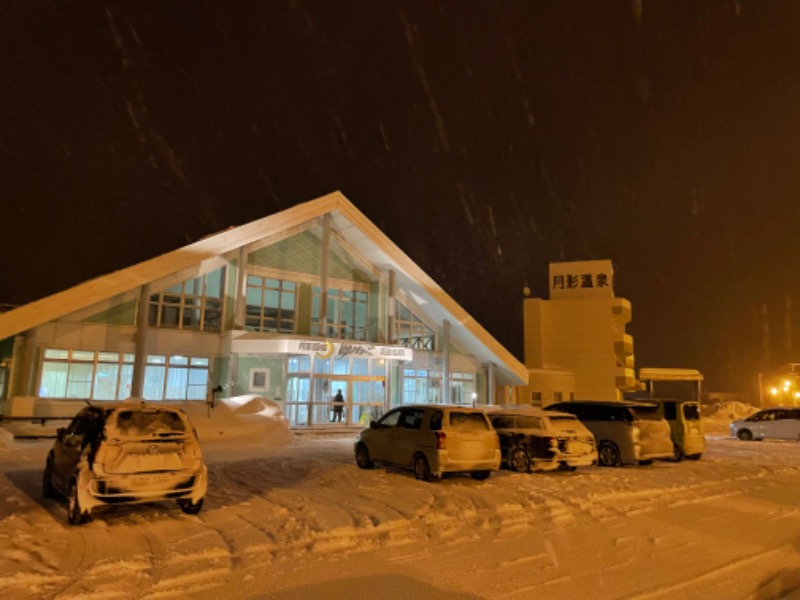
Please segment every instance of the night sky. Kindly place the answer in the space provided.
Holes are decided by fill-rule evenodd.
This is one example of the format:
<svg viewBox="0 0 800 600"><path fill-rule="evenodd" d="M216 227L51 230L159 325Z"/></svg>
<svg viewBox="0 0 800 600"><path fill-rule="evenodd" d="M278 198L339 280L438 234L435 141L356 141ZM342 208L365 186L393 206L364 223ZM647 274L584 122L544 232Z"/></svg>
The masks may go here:
<svg viewBox="0 0 800 600"><path fill-rule="evenodd" d="M304 0L125 2L0 1L0 202L3 226L0 259L0 303L22 304L339 189L507 348L522 360L522 289L527 283L535 296L547 297L547 268L550 261L611 259L615 265L615 293L632 301L636 365L697 368L705 372L708 390L754 392L758 373L800 359L800 34L800 1L675 1Z"/></svg>

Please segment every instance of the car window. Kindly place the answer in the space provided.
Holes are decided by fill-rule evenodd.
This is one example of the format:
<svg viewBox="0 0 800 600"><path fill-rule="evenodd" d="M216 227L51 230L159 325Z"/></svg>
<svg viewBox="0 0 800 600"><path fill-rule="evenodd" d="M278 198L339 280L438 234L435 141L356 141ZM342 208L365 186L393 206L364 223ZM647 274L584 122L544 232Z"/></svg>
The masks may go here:
<svg viewBox="0 0 800 600"><path fill-rule="evenodd" d="M775 413L775 417L774 415L775 420L782 420L788 418L788 411L784 410L776 410Z"/></svg>
<svg viewBox="0 0 800 600"><path fill-rule="evenodd" d="M516 418L516 422L517 428L522 429L544 429L543 423L541 418L528 415L518 415Z"/></svg>
<svg viewBox="0 0 800 600"><path fill-rule="evenodd" d="M167 433L182 433L186 431L186 426L180 415L175 412L159 410L155 411L128 410L117 411L114 426L121 437L137 437Z"/></svg>
<svg viewBox="0 0 800 600"><path fill-rule="evenodd" d="M413 409L409 410L405 410L401 411L401 415L397 426L407 429L420 429L422 425L423 415L423 410L419 409Z"/></svg>
<svg viewBox="0 0 800 600"><path fill-rule="evenodd" d="M442 429L443 415L443 411L436 411L431 414L430 420L430 424L429 426L431 431L438 431Z"/></svg>
<svg viewBox="0 0 800 600"><path fill-rule="evenodd" d="M457 431L472 431L489 430L489 425L483 413L473 412L450 411L448 424L450 429Z"/></svg>
<svg viewBox="0 0 800 600"><path fill-rule="evenodd" d="M692 403L688 403L683 405L683 412L684 418L688 421L700 421L700 408L698 404Z"/></svg>
<svg viewBox="0 0 800 600"><path fill-rule="evenodd" d="M382 418L378 422L379 425L383 427L393 427L397 426L401 413L399 410L395 410L388 413Z"/></svg>
<svg viewBox="0 0 800 600"><path fill-rule="evenodd" d="M662 419L662 418L658 411L657 407L653 406L654 407L631 407L631 409L636 418L643 420L652 421L657 421Z"/></svg>
<svg viewBox="0 0 800 600"><path fill-rule="evenodd" d="M514 426L514 418L509 415L496 415L491 417L491 421L493 426L497 429L512 429Z"/></svg>
<svg viewBox="0 0 800 600"><path fill-rule="evenodd" d="M800 419L800 409L792 409L790 412L790 418L795 419Z"/></svg>

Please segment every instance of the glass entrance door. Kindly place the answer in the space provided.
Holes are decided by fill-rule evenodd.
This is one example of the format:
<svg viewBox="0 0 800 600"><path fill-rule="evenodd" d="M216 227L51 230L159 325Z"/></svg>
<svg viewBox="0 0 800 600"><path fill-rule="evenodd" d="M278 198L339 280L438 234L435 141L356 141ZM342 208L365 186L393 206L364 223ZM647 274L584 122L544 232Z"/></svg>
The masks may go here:
<svg viewBox="0 0 800 600"><path fill-rule="evenodd" d="M286 417L292 426L307 426L310 424L309 419L310 414L309 410L310 386L308 376L290 376L287 383L286 400Z"/></svg>
<svg viewBox="0 0 800 600"><path fill-rule="evenodd" d="M383 414L385 405L385 378L375 378L366 380L355 380L351 382L351 398L350 409L348 413L349 422L355 424L368 425L370 421L378 418Z"/></svg>

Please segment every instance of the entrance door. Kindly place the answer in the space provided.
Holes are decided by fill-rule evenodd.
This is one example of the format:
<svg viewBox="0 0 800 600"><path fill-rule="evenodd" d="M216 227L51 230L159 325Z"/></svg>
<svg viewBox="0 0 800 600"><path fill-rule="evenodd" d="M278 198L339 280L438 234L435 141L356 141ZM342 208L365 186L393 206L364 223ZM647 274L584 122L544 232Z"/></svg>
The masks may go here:
<svg viewBox="0 0 800 600"><path fill-rule="evenodd" d="M292 426L305 426L309 425L309 396L310 388L308 376L291 376L288 378L285 407L286 405L285 415Z"/></svg>
<svg viewBox="0 0 800 600"><path fill-rule="evenodd" d="M385 378L377 378L379 379L359 380L351 381L351 392L348 415L350 423L356 424L368 425L371 420L376 420L383 414L385 406Z"/></svg>

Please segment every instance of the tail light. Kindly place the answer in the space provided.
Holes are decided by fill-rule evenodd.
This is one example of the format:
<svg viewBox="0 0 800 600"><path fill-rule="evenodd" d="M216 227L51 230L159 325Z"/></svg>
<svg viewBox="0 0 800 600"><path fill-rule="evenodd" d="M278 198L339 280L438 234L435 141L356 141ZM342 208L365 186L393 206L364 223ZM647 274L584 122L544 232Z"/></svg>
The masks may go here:
<svg viewBox="0 0 800 600"><path fill-rule="evenodd" d="M447 448L446 440L446 436L445 432L440 431L436 433L436 450L443 450Z"/></svg>

